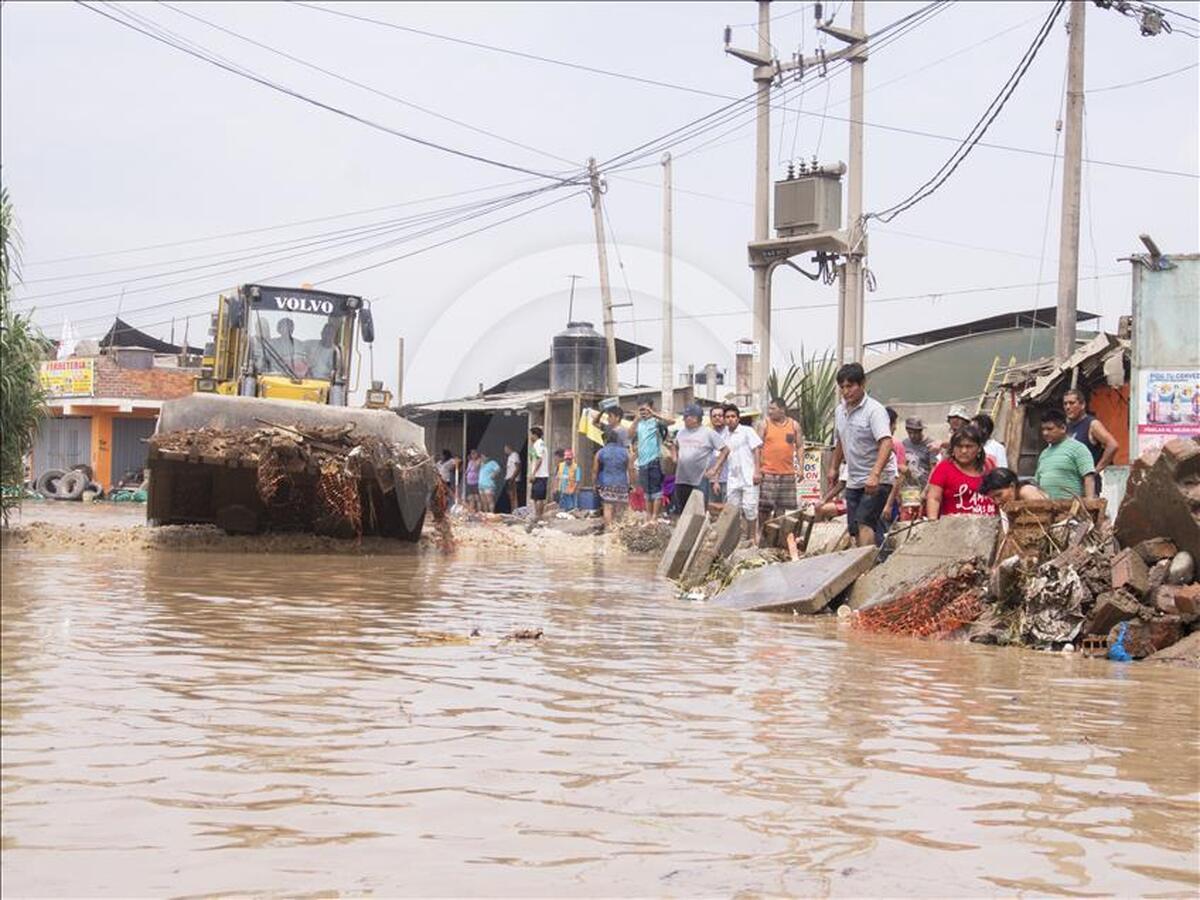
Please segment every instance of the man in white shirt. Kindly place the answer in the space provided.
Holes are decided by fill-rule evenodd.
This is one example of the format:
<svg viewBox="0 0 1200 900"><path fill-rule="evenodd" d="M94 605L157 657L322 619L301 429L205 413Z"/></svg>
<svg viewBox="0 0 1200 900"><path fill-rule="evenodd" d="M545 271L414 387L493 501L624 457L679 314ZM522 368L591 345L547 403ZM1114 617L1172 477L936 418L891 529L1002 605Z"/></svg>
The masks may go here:
<svg viewBox="0 0 1200 900"><path fill-rule="evenodd" d="M754 546L758 545L758 522L759 489L762 479L762 440L753 427L740 425L740 411L736 405L726 403L724 407L726 431L724 445L707 473L709 479L714 481L719 477L723 464L729 462L726 486L726 504L731 504L740 509L744 525Z"/></svg>
<svg viewBox="0 0 1200 900"><path fill-rule="evenodd" d="M517 485L520 473L520 457L516 450L509 444L504 444L504 451L506 463L504 488L508 496L510 507L510 512L514 512L518 507Z"/></svg>
<svg viewBox="0 0 1200 900"><path fill-rule="evenodd" d="M527 531L531 531L533 527L540 519L543 513L548 490L549 470L549 461L542 428L534 425L530 430L533 440L530 447L529 471L531 476L531 497L533 508L533 513L527 526Z"/></svg>

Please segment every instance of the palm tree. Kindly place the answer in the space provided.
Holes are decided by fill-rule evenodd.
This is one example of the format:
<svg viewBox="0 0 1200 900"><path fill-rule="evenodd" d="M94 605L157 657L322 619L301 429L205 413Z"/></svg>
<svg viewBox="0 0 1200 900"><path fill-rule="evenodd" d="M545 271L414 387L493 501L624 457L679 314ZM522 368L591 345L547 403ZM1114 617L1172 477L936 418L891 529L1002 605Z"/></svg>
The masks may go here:
<svg viewBox="0 0 1200 900"><path fill-rule="evenodd" d="M6 189L0 185L0 519L7 523L10 510L19 505L25 470L25 458L32 447L39 423L45 412L45 397L40 382L39 365L44 355L44 342L30 315L18 315L11 307L11 286L19 279L20 243L15 227L11 202Z"/></svg>
<svg viewBox="0 0 1200 900"><path fill-rule="evenodd" d="M799 362L792 354L791 363L782 376L774 369L768 377L768 391L771 397L782 400L789 411L798 421L807 442L829 445L832 441L834 412L837 402L837 387L836 382L837 360L832 351L827 350L823 353L807 355L801 346Z"/></svg>

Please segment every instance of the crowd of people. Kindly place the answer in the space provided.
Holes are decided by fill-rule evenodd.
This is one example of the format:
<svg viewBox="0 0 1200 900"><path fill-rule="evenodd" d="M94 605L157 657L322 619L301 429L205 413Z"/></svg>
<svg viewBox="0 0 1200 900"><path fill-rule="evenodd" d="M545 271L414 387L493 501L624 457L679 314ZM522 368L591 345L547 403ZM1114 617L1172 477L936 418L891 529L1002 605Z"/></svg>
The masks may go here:
<svg viewBox="0 0 1200 900"><path fill-rule="evenodd" d="M903 439L895 438L898 414L869 395L863 366L850 362L835 374L840 398L834 420L835 441L827 473L828 490L815 507L820 519L845 514L850 537L861 546L881 543L888 527L897 519L965 515L996 515L1001 506L1014 500L1093 498L1099 495L1101 473L1114 460L1119 444L1100 421L1086 411L1086 397L1077 390L1067 391L1062 408L1043 412L1040 427L1045 444L1031 479L1021 479L1010 466L1006 447L995 438L993 417L954 405L947 416L949 439L939 443L927 438L924 422L916 416L905 419ZM617 404L601 410L592 417L600 445L586 474L570 448L548 451L541 427L530 428L527 468L530 530L545 514L546 503L552 499L561 511L575 511L588 474L607 528L632 509L647 522L680 512L697 492L710 512L731 505L738 510L745 538L757 545L763 521L797 508L799 474L803 469L804 434L781 400L773 399L758 424L746 424L741 410L731 402L709 408L707 419L698 403L684 407L681 424L642 400L631 425ZM443 449L438 472L457 500L472 512L496 512L498 498L507 498L509 511L518 509L522 462L516 448L505 444L501 458L491 458L481 449L470 450L465 463Z"/></svg>

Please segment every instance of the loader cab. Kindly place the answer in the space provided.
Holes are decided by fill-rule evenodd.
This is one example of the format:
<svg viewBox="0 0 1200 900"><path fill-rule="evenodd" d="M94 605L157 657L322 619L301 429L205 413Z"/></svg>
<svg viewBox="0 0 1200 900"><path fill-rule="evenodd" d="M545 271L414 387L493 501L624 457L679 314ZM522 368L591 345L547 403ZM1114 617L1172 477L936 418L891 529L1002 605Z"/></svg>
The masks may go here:
<svg viewBox="0 0 1200 900"><path fill-rule="evenodd" d="M373 340L370 314L359 297L306 289L245 285L232 296L222 296L214 327L214 348L211 378L198 380L196 389L221 393L339 405L347 405L357 324L365 341Z"/></svg>

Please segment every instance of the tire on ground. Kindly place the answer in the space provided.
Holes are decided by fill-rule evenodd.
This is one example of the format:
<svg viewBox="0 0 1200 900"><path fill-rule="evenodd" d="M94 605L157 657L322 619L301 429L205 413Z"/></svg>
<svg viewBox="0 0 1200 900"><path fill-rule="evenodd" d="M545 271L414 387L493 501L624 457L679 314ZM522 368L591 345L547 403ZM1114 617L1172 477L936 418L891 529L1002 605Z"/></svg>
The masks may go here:
<svg viewBox="0 0 1200 900"><path fill-rule="evenodd" d="M57 494L57 482L65 476L64 470L58 469L48 469L39 476L35 484L35 490L47 497L54 498Z"/></svg>
<svg viewBox="0 0 1200 900"><path fill-rule="evenodd" d="M86 477L89 482L94 480L94 472L91 466L86 463L79 463L72 466L72 471L80 471L85 473Z"/></svg>
<svg viewBox="0 0 1200 900"><path fill-rule="evenodd" d="M55 499L62 500L79 500L90 481L84 473L78 470L73 470L64 475L58 482Z"/></svg>

